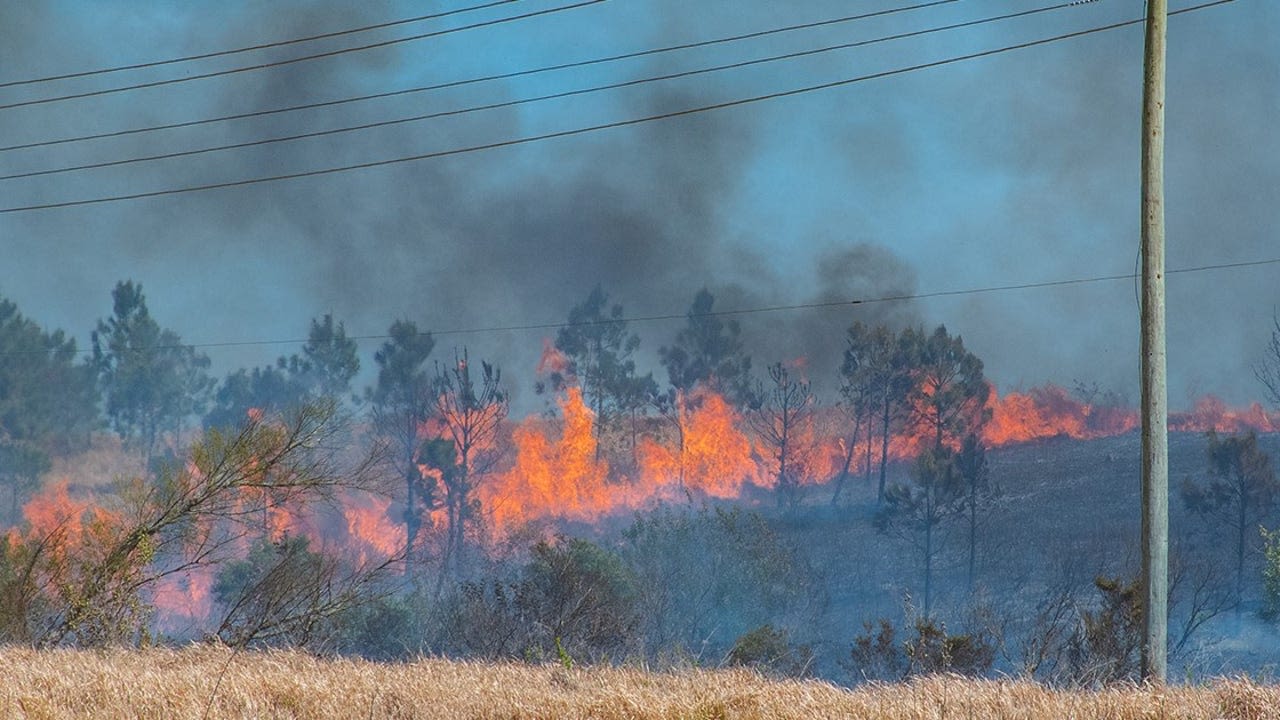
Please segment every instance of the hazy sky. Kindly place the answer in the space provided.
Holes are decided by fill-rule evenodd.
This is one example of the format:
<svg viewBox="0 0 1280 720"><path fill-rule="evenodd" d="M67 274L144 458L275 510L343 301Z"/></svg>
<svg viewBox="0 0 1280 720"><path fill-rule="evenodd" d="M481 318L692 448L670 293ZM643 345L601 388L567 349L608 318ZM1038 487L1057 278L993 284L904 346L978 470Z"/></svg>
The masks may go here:
<svg viewBox="0 0 1280 720"><path fill-rule="evenodd" d="M304 338L310 317L331 312L355 335L381 334L398 317L435 331L556 322L598 282L632 315L682 313L703 285L728 309L952 290L1132 273L1137 251L1142 29L1137 25L1052 44L756 104L542 142L306 179L53 210L0 213L0 292L37 321L87 340L118 279L141 281L154 316L195 344ZM275 68L82 99L0 110L0 144L5 146L430 85L905 6L882 0L773 2L742 0L609 0L558 13ZM1101 0L1030 16L797 59L423 122L176 159L0 182L0 208L176 188L402 157L567 130L851 78L1141 17L1141 0ZM1170 20L1167 176L1169 268L1280 257L1280 42L1280 3L1239 0ZM818 381L838 363L843 329L854 319L945 324L981 356L1000 390L1081 379L1137 398L1137 309L1134 283L1124 281L870 305L854 309L768 313L744 319L758 364L804 356ZM704 48L329 108L0 154L3 175L245 141L476 106L874 38L1055 4L957 0L927 8ZM240 47L469 6L480 2L42 2L0 2L0 82ZM1241 403L1260 395L1249 366L1260 357L1280 291L1280 265L1171 276L1168 295L1171 402L1177 408L1203 392ZM85 78L0 88L0 105L217 70L384 40L571 4L572 0L524 0L441 19L253 53ZM458 343L504 364L508 379L526 388L546 330L442 336L439 353ZM205 348L219 373L299 350L288 343ZM675 334L679 322L636 324L649 354ZM378 341L361 346L366 368Z"/></svg>

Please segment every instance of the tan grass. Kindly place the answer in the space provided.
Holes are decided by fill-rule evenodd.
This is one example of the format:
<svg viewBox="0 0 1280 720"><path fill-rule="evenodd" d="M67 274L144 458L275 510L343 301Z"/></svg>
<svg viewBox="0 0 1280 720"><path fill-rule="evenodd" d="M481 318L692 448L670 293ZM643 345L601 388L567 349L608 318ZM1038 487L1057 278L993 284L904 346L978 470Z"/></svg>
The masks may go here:
<svg viewBox="0 0 1280 720"><path fill-rule="evenodd" d="M699 671L651 674L636 669L594 668L567 670L559 666L495 665L429 659L407 664L379 664L349 660L324 660L294 652L234 653L226 648L203 646L179 650L113 651L40 651L9 649L0 651L0 718L195 719L208 718L600 718L604 720L700 718L883 718L889 720L929 720L981 718L1039 719L1211 719L1260 720L1280 717L1280 688L1226 679L1203 686L1158 688L1126 687L1093 692L1057 691L1022 681L975 681L956 678L932 678L901 685L873 686L851 691L818 682L772 681L747 671Z"/></svg>

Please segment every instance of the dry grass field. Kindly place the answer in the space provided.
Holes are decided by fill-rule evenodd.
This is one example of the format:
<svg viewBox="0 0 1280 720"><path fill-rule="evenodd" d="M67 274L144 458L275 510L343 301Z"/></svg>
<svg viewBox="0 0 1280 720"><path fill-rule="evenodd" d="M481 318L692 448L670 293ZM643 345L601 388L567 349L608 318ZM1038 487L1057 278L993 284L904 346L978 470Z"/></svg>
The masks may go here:
<svg viewBox="0 0 1280 720"><path fill-rule="evenodd" d="M873 718L889 720L930 720L980 718L1069 719L1073 718L1144 719L1178 718L1255 720L1280 717L1280 687L1258 685L1242 680L1220 680L1204 686L1158 689L1125 687L1093 692L1056 691L1026 682L931 678L900 685L872 686L852 691L817 682L773 681L747 671L700 671L656 673L610 668L566 669L560 666L496 665L430 660L401 664L319 659L296 652L234 653L226 648L206 646L175 650L89 652L15 649L0 650L0 718L196 719L201 718L598 718L609 720L660 718Z"/></svg>

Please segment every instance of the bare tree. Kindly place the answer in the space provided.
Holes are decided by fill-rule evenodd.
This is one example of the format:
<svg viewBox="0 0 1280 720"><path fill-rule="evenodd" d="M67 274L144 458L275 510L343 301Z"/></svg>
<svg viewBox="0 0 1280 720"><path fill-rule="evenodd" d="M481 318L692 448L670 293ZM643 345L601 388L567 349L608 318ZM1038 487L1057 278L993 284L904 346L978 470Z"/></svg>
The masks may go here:
<svg viewBox="0 0 1280 720"><path fill-rule="evenodd" d="M1274 407L1280 408L1280 316L1273 314L1273 325L1267 347L1262 359L1254 367L1255 375L1264 387L1268 398Z"/></svg>
<svg viewBox="0 0 1280 720"><path fill-rule="evenodd" d="M759 384L747 415L748 423L768 447L776 467L776 487L779 503L793 506L797 503L801 471L800 458L804 451L802 434L812 421L814 400L809 381L794 379L787 368L780 362L768 367L769 385Z"/></svg>
<svg viewBox="0 0 1280 720"><path fill-rule="evenodd" d="M508 414L508 396L501 384L501 372L496 366L482 361L479 377L473 375L465 347L450 368L437 365L437 384L439 391L434 416L439 426L438 438L448 442L428 446L426 463L438 471L444 491L443 505L446 511L446 539L443 560L442 574L460 575L464 551L466 526L480 516L473 493L481 477L490 470L497 457L496 440L502 422Z"/></svg>
<svg viewBox="0 0 1280 720"><path fill-rule="evenodd" d="M1221 564L1183 544L1171 548L1169 589L1171 612L1180 621L1171 634L1169 646L1171 655L1178 655L1185 651L1194 635L1207 623L1230 609L1234 606L1234 598Z"/></svg>
<svg viewBox="0 0 1280 720"><path fill-rule="evenodd" d="M1258 446L1256 434L1252 432L1245 435L1221 438L1214 432L1209 432L1207 452L1211 479L1204 486L1185 479L1181 489L1182 500L1190 511L1213 521L1229 531L1235 546L1235 602L1238 610L1243 596L1244 568L1248 537L1255 533L1259 522L1270 510L1280 489L1269 457Z"/></svg>
<svg viewBox="0 0 1280 720"><path fill-rule="evenodd" d="M136 479L121 486L117 495L98 506L69 508L52 528L33 528L6 543L0 582L7 639L40 647L70 644L97 645L138 640L146 630L146 593L167 576L209 570L236 557L239 549L262 534L260 519L268 508L284 505L295 507L335 499L340 491L373 489L372 459L346 457L347 435L332 403L302 407L285 418L252 417L236 432L211 431L192 448L186 463L165 469L153 480ZM375 560L353 570L351 577L375 578L399 560L395 557Z"/></svg>

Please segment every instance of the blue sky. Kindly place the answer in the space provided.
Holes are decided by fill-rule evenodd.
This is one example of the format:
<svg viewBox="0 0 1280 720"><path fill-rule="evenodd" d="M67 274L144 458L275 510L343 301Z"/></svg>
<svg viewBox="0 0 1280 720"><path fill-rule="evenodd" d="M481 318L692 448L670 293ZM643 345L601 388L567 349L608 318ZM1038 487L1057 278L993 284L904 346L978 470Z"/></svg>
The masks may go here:
<svg viewBox="0 0 1280 720"><path fill-rule="evenodd" d="M397 317L437 330L556 322L599 281L632 314L680 313L703 285L728 309L1130 273L1137 250L1141 27L1129 28L772 102L541 143L318 178L58 210L0 214L0 292L37 320L86 340L118 279L141 281L155 316L193 343L301 338L311 317L331 311L355 334L380 334ZM537 18L265 71L0 112L3 144L178 121L448 81L904 6L882 0L796 2L609 0ZM392 128L176 160L0 182L3 207L193 185L416 154L590 125L843 79L1140 17L1142 2L1101 0L1033 16L779 63ZM1169 268L1280 257L1280 142L1273 125L1280 112L1280 7L1265 0L1241 1L1170 19L1167 177ZM745 323L759 364L804 355L817 376L837 365L842 329L855 319L947 325L981 356L1000 389L1089 380L1137 399L1137 310L1132 283L1113 283L756 316ZM469 3L103 2L7 3L0 7L0 81L183 55L364 25ZM5 174L458 108L905 32L1055 4L958 0L943 5L823 28L561 72L305 113L0 154ZM1260 395L1252 373L1280 298L1279 265L1171 277L1169 288L1171 402L1176 407L1207 391L1241 403ZM0 104L295 55L298 48L0 91ZM544 332L511 332L442 337L500 361L515 384L527 386ZM322 50L569 4L523 0L492 9L307 45ZM208 350L219 373L297 350L284 344ZM677 323L637 324L649 354L673 336ZM367 365L377 343L363 345Z"/></svg>

